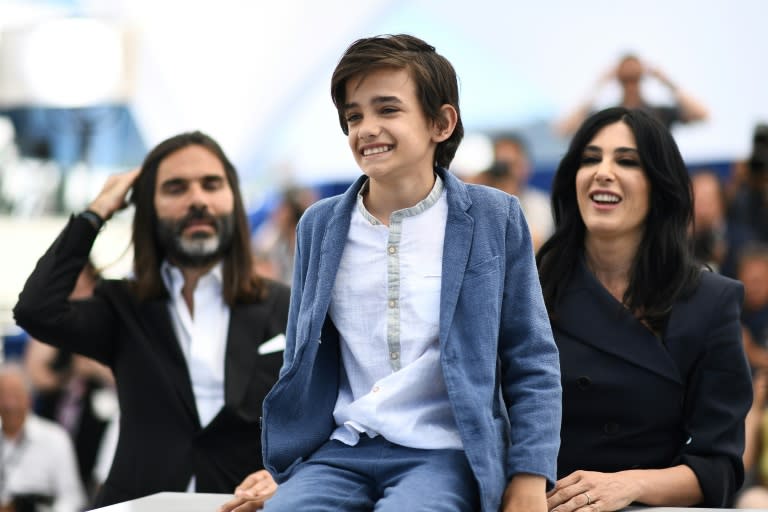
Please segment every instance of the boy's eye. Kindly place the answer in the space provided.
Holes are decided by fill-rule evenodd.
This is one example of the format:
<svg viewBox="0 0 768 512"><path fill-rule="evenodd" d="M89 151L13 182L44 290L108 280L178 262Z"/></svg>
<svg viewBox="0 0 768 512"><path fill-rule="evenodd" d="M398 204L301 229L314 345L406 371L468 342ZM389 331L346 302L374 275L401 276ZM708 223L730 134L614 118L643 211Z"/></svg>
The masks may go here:
<svg viewBox="0 0 768 512"><path fill-rule="evenodd" d="M356 113L351 113L353 114L347 114L345 118L347 123L351 123L357 121L361 118L361 115Z"/></svg>
<svg viewBox="0 0 768 512"><path fill-rule="evenodd" d="M399 109L398 108L389 106L390 107L383 107L380 111L384 114L389 114L394 113L399 111Z"/></svg>

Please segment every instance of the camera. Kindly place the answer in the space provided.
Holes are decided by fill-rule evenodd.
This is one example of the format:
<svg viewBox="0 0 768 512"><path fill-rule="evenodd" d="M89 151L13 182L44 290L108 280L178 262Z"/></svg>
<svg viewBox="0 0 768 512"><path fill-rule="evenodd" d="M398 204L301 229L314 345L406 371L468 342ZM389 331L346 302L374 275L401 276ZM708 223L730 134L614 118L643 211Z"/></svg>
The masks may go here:
<svg viewBox="0 0 768 512"><path fill-rule="evenodd" d="M765 148L755 149L748 161L748 167L750 175L754 177L764 177L768 172L768 145Z"/></svg>
<svg viewBox="0 0 768 512"><path fill-rule="evenodd" d="M753 137L753 153L761 151L768 151L768 124L761 123L756 126L754 130Z"/></svg>
<svg viewBox="0 0 768 512"><path fill-rule="evenodd" d="M12 500L13 510L16 512L41 512L51 510L51 506L53 503L53 497L48 495L30 493L28 494L16 494L12 496Z"/></svg>

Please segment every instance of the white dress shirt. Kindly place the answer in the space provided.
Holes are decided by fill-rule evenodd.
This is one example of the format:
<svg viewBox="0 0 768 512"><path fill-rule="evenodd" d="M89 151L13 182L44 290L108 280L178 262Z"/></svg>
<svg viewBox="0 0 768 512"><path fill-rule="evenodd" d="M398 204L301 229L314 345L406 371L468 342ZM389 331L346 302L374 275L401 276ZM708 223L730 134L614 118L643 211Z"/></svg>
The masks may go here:
<svg viewBox="0 0 768 512"><path fill-rule="evenodd" d="M362 432L372 437L380 435L394 443L409 447L429 449L462 448L442 374L438 336L443 244L448 209L441 179L437 176L435 184L429 195L415 206L392 213L388 227L377 220L364 208L363 198L367 185L360 192L334 286L329 313L340 334L343 373L334 415L337 426L331 437L350 445L356 444Z"/></svg>
<svg viewBox="0 0 768 512"><path fill-rule="evenodd" d="M224 404L224 373L225 351L229 325L230 309L224 301L222 293L222 267L220 263L199 279L193 294L194 315L191 314L182 295L184 280L181 270L165 262L162 267L162 275L170 296L168 307L175 332L188 366L197 410L201 426L205 427L218 413Z"/></svg>
<svg viewBox="0 0 768 512"><path fill-rule="evenodd" d="M230 310L222 296L222 267L221 262L199 279L193 294L194 315L191 314L182 295L184 280L181 270L165 261L161 268L162 277L170 295L168 307L174 330L187 363L200 424L203 428L210 423L224 405L224 381L225 355L230 315ZM194 474L187 490L192 493L195 489L195 479Z"/></svg>
<svg viewBox="0 0 768 512"><path fill-rule="evenodd" d="M8 503L13 495L32 494L53 497L53 504L47 509L56 512L77 512L85 506L85 494L80 481L73 444L64 428L55 423L29 413L26 419L21 434L11 441L0 432L0 505Z"/></svg>

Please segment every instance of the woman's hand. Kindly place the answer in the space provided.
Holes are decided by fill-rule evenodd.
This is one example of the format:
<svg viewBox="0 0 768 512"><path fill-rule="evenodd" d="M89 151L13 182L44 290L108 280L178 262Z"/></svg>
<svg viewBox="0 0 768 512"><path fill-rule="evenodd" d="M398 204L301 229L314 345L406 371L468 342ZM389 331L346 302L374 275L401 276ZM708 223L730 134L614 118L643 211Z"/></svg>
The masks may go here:
<svg viewBox="0 0 768 512"><path fill-rule="evenodd" d="M606 473L587 471L576 471L556 482L555 488L547 494L547 501L548 509L552 512L569 512L577 510L585 512L607 512L620 510L636 500L639 492L639 486L634 480L624 473Z"/></svg>

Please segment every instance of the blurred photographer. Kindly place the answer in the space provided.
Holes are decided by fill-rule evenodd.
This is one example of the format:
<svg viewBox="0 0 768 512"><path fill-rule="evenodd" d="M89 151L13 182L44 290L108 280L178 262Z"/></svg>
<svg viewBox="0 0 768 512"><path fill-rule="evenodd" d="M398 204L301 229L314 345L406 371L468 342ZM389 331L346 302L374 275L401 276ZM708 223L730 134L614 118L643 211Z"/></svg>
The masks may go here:
<svg viewBox="0 0 768 512"><path fill-rule="evenodd" d="M11 364L0 365L0 421L2 425L0 436L0 512L48 511L57 512L75 512L81 510L85 503L84 491L78 477L78 471L72 442L64 429L56 424L38 417L31 413L31 388L22 367Z"/></svg>
<svg viewBox="0 0 768 512"><path fill-rule="evenodd" d="M553 227L553 223L548 194L527 184L531 172L526 151L521 140L509 135L503 135L496 138L494 142L494 150L496 159L489 167L468 179L473 183L489 186L503 191L518 198L530 231L534 250L538 250L540 246L551 234Z"/></svg>
<svg viewBox="0 0 768 512"><path fill-rule="evenodd" d="M752 153L746 164L746 174L741 185L732 201L728 214L728 219L731 224L745 228L748 232L750 239L768 242L768 125L761 124L756 127L754 132Z"/></svg>
<svg viewBox="0 0 768 512"><path fill-rule="evenodd" d="M668 128L679 123L684 124L706 120L709 116L707 107L669 78L667 74L657 67L650 65L636 55L630 53L623 56L619 61L599 77L587 98L574 110L556 123L555 131L562 136L571 136L590 113L594 112L603 89L609 84L614 83L619 86L621 97L617 105L625 108L642 110L654 117ZM648 78L654 80L668 90L672 100L671 104L661 105L650 102L644 95L642 84Z"/></svg>
<svg viewBox="0 0 768 512"><path fill-rule="evenodd" d="M728 251L728 245L726 237L727 226L725 219L725 202L719 178L713 171L705 170L697 173L691 177L694 200L694 221L691 227L691 233L694 243L694 255L701 262L709 266L716 271L720 271Z"/></svg>

